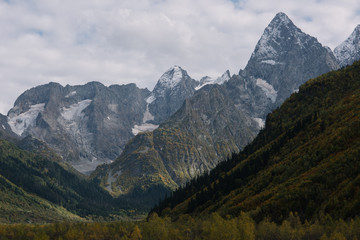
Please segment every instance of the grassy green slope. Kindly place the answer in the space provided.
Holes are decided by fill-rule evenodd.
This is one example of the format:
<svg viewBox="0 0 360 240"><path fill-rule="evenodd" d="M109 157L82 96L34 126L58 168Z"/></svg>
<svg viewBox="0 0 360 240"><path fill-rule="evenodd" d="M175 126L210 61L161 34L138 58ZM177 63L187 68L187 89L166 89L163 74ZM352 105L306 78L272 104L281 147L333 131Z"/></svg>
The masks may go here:
<svg viewBox="0 0 360 240"><path fill-rule="evenodd" d="M80 217L70 212L63 208L49 202L33 194L29 194L9 181L7 179L0 175L0 223L12 223L16 222L37 223L43 223L57 221L84 221Z"/></svg>
<svg viewBox="0 0 360 240"><path fill-rule="evenodd" d="M222 214L238 215L242 211L250 212L257 220L269 217L276 221L282 221L291 211L298 212L301 218L306 219L322 218L328 214L335 218L346 218L360 215L360 61L353 65L338 71L332 72L311 80L301 87L299 93L293 95L278 109L268 116L265 129L260 132L257 138L240 153L236 155L230 160L221 164L209 174L195 180L185 187L180 189L153 210L166 215L177 216L183 213L191 213L197 215L216 211Z"/></svg>

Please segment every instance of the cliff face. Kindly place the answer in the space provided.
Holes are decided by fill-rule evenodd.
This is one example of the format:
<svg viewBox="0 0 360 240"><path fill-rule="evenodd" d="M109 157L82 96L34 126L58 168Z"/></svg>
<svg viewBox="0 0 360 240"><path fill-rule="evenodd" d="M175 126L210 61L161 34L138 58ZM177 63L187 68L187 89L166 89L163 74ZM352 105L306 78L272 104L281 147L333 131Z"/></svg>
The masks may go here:
<svg viewBox="0 0 360 240"><path fill-rule="evenodd" d="M100 83L94 82L81 86L69 86L63 87L59 84L53 83L33 88L23 93L16 101L14 107L8 112L8 122L13 132L22 137L30 135L45 142L58 153L68 162L81 172L85 173L94 170L97 165L110 161L119 156L128 140L134 136L131 130L134 125L141 123L146 106L145 98L151 93L147 90L139 89L134 84L106 87Z"/></svg>

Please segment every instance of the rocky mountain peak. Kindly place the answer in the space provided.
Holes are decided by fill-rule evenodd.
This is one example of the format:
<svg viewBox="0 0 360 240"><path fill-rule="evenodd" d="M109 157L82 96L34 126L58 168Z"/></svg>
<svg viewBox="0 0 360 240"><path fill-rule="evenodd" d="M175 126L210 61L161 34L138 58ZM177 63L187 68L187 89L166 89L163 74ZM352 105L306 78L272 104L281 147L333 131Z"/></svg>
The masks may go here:
<svg viewBox="0 0 360 240"><path fill-rule="evenodd" d="M159 124L165 120L179 109L183 103L185 99L189 98L194 94L196 86L198 86L199 82L191 78L185 70L180 67L175 65L169 69L161 76L153 90L150 97L146 100L148 104L149 108L149 112L154 118L151 123Z"/></svg>
<svg viewBox="0 0 360 240"><path fill-rule="evenodd" d="M271 64L275 64L275 61L285 48L294 43L304 48L303 41L302 41L307 35L301 31L298 27L297 28L285 13L279 12L273 19L270 23L265 29L263 34L260 39L251 57L259 57L264 59L264 63Z"/></svg>
<svg viewBox="0 0 360 240"><path fill-rule="evenodd" d="M275 106L279 106L292 93L297 90L299 86L309 79L338 68L338 62L332 52L317 41L317 39L303 32L297 27L293 23L285 13L278 13L265 29L263 34L258 42L252 55L243 73L239 73L251 76L255 79L257 84L268 96Z"/></svg>
<svg viewBox="0 0 360 240"><path fill-rule="evenodd" d="M157 85L161 85L163 87L169 88L173 88L180 83L180 82L183 78L183 76L187 76L187 72L180 67L175 65L166 71L160 78Z"/></svg>
<svg viewBox="0 0 360 240"><path fill-rule="evenodd" d="M360 24L356 26L356 27L349 37L342 43L334 49L334 53L338 61L340 66L344 66L352 64L355 61L360 59Z"/></svg>
<svg viewBox="0 0 360 240"><path fill-rule="evenodd" d="M227 81L231 78L230 71L228 70L224 72L220 77L215 80L215 83L218 84L222 84Z"/></svg>

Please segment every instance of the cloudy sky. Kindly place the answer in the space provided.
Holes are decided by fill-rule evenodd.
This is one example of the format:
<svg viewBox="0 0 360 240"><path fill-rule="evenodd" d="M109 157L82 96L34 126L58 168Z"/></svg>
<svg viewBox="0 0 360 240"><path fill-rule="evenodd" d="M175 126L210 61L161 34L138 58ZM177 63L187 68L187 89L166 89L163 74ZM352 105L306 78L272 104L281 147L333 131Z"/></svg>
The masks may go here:
<svg viewBox="0 0 360 240"><path fill-rule="evenodd" d="M135 82L139 87L152 89L159 78L167 69L174 65L178 65L187 70L191 77L198 79L205 75L216 77L228 69L233 74L244 68L257 42L265 28L278 11L285 12L299 28L318 39L322 44L334 48L348 37L360 21L360 0L354 0L237 0L82 0L0 0L0 113L6 114L18 96L25 90L38 85L53 82L72 85L83 84L90 81L99 81L106 85Z"/></svg>

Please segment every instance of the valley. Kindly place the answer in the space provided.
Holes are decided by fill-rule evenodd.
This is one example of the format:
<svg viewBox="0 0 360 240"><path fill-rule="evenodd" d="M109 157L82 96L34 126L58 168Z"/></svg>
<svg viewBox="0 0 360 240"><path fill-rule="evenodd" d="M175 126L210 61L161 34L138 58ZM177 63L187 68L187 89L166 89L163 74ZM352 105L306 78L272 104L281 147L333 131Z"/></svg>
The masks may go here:
<svg viewBox="0 0 360 240"><path fill-rule="evenodd" d="M52 240L67 235L67 239L163 239L248 239L278 239L286 239L291 233L299 239L351 239L358 237L360 198L359 192L360 126L360 27L356 27L353 33L333 51L297 27L285 13L279 12L271 21L262 34L245 68L232 75L227 70L218 78L204 77L196 81L181 66L170 67L159 79L152 91L133 84L106 86L99 82L90 82L84 85L64 86L55 82L33 87L20 95L6 116L0 115L0 222L8 224L36 223L41 225L13 225L8 229L0 225L0 235L12 239L19 231L18 240L31 233L35 236L45 235Z"/></svg>

